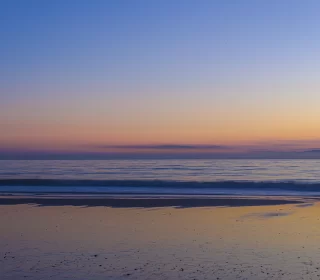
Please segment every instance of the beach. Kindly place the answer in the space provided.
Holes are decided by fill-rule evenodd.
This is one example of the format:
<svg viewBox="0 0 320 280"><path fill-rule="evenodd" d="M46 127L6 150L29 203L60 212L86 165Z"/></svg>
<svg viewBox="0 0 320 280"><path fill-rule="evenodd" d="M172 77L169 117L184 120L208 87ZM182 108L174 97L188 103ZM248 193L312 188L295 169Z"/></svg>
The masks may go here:
<svg viewBox="0 0 320 280"><path fill-rule="evenodd" d="M0 1L0 190L0 280L302 280L320 280L320 82L319 78L320 66L320 1L270 1L146 0L84 0L76 1L54 0Z"/></svg>
<svg viewBox="0 0 320 280"><path fill-rule="evenodd" d="M214 197L208 198L176 197L149 198L141 197L60 197L50 196L30 196L1 196L0 201L0 225L1 229L0 250L0 274L2 280L40 279L213 279L320 279L319 245L320 235L319 204L316 198L286 197Z"/></svg>

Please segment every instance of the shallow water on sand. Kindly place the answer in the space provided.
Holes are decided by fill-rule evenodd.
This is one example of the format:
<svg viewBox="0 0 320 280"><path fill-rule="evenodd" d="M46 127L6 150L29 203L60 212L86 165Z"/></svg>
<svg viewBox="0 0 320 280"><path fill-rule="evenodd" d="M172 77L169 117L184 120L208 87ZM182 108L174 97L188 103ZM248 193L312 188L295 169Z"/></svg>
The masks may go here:
<svg viewBox="0 0 320 280"><path fill-rule="evenodd" d="M147 209L143 208L71 207L62 206L52 207L41 207L30 205L0 206L0 270L1 280L40 279L164 279L310 279L320 279L320 221L318 216L320 204L309 204L270 206L190 208L186 209L164 208Z"/></svg>

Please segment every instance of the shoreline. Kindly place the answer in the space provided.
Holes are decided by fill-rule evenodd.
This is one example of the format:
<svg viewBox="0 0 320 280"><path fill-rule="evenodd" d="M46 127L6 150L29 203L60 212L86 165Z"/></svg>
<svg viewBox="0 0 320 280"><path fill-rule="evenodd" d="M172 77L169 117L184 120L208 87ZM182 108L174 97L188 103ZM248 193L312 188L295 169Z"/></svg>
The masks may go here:
<svg viewBox="0 0 320 280"><path fill-rule="evenodd" d="M63 195L16 195L0 195L0 205L18 205L25 204L41 206L76 206L97 207L128 208L148 208L171 207L182 208L205 207L231 207L254 206L267 206L276 205L297 204L301 204L316 200L316 197L304 197L250 196L225 196L221 195L215 196L160 196L148 195L144 196L120 195L93 196Z"/></svg>

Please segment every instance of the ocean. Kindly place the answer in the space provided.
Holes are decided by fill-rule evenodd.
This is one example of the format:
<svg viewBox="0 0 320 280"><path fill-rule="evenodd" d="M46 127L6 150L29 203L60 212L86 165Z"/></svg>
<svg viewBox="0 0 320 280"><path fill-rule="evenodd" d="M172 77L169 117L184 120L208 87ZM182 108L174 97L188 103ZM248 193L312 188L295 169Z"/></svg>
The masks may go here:
<svg viewBox="0 0 320 280"><path fill-rule="evenodd" d="M217 160L4 160L0 161L0 193L27 193L46 194L50 193L63 194L124 194L187 195L320 195L320 160L271 160L267 159L251 160L222 160Z"/></svg>

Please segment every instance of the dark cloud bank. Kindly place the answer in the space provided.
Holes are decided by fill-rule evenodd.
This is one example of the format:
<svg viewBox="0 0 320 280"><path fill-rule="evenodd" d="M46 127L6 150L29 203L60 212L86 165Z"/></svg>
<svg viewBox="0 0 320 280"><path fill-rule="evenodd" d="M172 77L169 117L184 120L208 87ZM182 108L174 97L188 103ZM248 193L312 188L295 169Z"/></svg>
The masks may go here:
<svg viewBox="0 0 320 280"><path fill-rule="evenodd" d="M96 152L64 152L42 151L25 151L21 150L17 151L13 150L0 149L0 159L31 159L72 159L76 160L95 159L182 159L320 159L320 149L316 148L300 151L290 151L256 150L248 148L246 151L239 151L240 147L234 146L212 145L166 144L152 145L114 145L88 146Z"/></svg>
<svg viewBox="0 0 320 280"><path fill-rule="evenodd" d="M161 150L159 151L167 150L171 150L175 151L182 150L226 150L234 148L230 146L214 145L199 145L177 144L161 144L159 145L110 145L94 146L94 148L103 149L108 149L135 150Z"/></svg>

